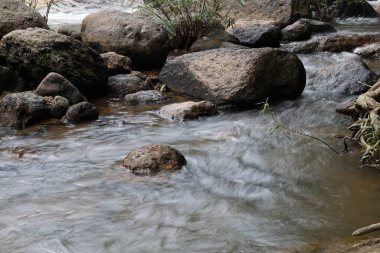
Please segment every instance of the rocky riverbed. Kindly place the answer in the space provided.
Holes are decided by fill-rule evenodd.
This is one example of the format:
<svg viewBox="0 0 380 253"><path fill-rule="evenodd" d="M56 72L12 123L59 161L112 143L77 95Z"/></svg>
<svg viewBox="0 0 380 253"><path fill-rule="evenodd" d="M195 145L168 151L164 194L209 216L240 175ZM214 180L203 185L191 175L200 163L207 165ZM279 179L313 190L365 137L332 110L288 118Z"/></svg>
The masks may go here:
<svg viewBox="0 0 380 253"><path fill-rule="evenodd" d="M290 17L286 4L280 12L283 17L280 22L243 21L229 34L218 30L197 42L197 52L178 56L172 52L163 68L170 47L164 43L168 36L150 20L134 19L126 13L140 3L126 2L126 9L115 11L104 10L119 5L117 1L71 1L52 13L49 25L58 31L58 25L79 23L89 14L75 34L69 36L39 27L6 32L0 43L0 99L0 167L0 252L148 252L367 252L369 248L351 248L362 240L350 236L354 229L377 222L380 208L378 195L380 172L360 166L361 148L355 143L350 143L347 154L336 154L320 142L282 129L268 133L274 122L270 114L260 114L260 107L267 97L274 99L270 105L277 121L284 125L323 140L339 151L344 149L340 136L350 134L346 129L351 119L335 112L336 108L345 106L377 81L380 73L380 62L376 55L380 23L377 18L352 18L327 24L305 19L284 26L282 22ZM268 35L274 48L246 48L268 42ZM130 32L127 40L122 29L107 30L122 26ZM360 54L360 50L373 53ZM0 22L0 27L10 28Z"/></svg>

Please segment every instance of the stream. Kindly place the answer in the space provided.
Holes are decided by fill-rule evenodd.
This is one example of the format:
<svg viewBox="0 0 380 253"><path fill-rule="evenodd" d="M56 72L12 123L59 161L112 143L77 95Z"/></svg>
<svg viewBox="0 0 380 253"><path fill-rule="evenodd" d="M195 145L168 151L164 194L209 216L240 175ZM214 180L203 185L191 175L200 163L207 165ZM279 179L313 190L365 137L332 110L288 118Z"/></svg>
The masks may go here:
<svg viewBox="0 0 380 253"><path fill-rule="evenodd" d="M161 105L133 107L125 105L116 99L105 98L93 101L99 108L101 116L98 121L76 125L65 125L55 120L22 130L0 128L0 253L26 252L30 253L75 252L87 253L122 252L296 252L312 252L316 248L322 248L322 252L339 252L359 240L350 234L359 227L379 222L380 200L380 171L360 167L360 147L350 142L348 154L337 155L320 142L280 129L271 135L267 132L274 123L270 115L259 115L259 110L223 111L217 116L186 122L173 122L161 118L158 112ZM346 128L351 119L334 111L352 101L355 97L334 97L306 88L302 96L295 101L287 101L272 105L279 121L283 124L324 140L338 150L343 150L342 140L335 136L349 134ZM133 149L152 143L171 145L181 151L188 161L186 167L175 173L163 173L149 177L136 176L122 168L122 159ZM336 62L349 60L356 55L348 53L320 53L299 56L306 68L309 82L316 70ZM380 31L380 22L376 19L349 19L335 24L340 33L371 33ZM380 72L380 64L372 60L369 65L376 71ZM52 23L56 21L69 13L52 15ZM180 102L184 98L174 98Z"/></svg>

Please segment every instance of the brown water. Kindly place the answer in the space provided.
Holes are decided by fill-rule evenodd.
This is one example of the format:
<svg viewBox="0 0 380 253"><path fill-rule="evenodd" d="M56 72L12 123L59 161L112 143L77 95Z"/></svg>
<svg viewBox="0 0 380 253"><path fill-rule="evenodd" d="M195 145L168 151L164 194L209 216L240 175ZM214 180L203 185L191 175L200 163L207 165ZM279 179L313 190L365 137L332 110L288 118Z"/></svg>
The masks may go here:
<svg viewBox="0 0 380 253"><path fill-rule="evenodd" d="M271 118L254 110L239 112L224 111L218 116L187 122L169 122L158 115L159 106L139 107L126 106L115 99L95 101L101 111L101 118L95 122L73 126L52 121L24 130L0 129L0 253L26 252L30 253L61 252L99 253L108 252L296 252L340 252L358 240L349 236L354 229L380 221L380 171L360 167L360 147L351 143L349 154L337 155L318 142L280 129L270 136L268 130L272 124ZM340 151L344 146L335 136L349 133L344 129L351 120L334 112L336 108L349 102L353 97L332 97L306 89L302 97L296 101L273 105L279 119L282 123L325 140ZM169 144L180 150L187 157L188 165L179 172L148 177L135 176L122 168L121 161L132 149L151 143ZM338 61L350 60L351 54L322 54L300 56L311 79L316 69Z"/></svg>

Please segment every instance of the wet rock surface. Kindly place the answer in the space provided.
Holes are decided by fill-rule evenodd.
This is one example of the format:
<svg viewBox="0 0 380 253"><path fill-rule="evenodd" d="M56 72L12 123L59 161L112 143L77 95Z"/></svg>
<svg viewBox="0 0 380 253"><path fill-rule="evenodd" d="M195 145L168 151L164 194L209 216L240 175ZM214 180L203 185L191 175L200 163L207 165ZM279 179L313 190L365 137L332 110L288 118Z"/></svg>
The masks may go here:
<svg viewBox="0 0 380 253"><path fill-rule="evenodd" d="M184 156L177 150L169 146L165 145L149 145L137 149L129 153L127 157L123 161L123 166L131 171L135 174L140 175L151 175L161 171L174 171L179 169L186 164L186 160Z"/></svg>
<svg viewBox="0 0 380 253"><path fill-rule="evenodd" d="M160 92L155 90L147 90L145 91L141 91L134 93L126 95L124 99L125 103L132 105L144 104L157 103L163 102L169 100L169 97L168 97Z"/></svg>
<svg viewBox="0 0 380 253"><path fill-rule="evenodd" d="M92 104L88 102L82 102L75 105L69 107L65 115L62 120L64 121L62 122L73 123L79 123L96 120L99 116L99 113L95 105Z"/></svg>
<svg viewBox="0 0 380 253"><path fill-rule="evenodd" d="M281 29L277 25L269 24L258 24L254 22L246 22L238 25L232 29L233 35L237 37L242 45L255 48L262 47L279 47L280 43L279 42L281 38Z"/></svg>
<svg viewBox="0 0 380 253"><path fill-rule="evenodd" d="M170 104L165 106L161 108L161 115L166 118L173 120L177 120L181 121L195 119L205 116L213 116L218 114L217 108L216 104L209 101L193 102L195 101L186 101L188 102Z"/></svg>
<svg viewBox="0 0 380 253"><path fill-rule="evenodd" d="M108 92L110 96L117 97L124 97L128 94L130 94L138 92L143 90L147 90L151 89L150 83L137 76L132 74L120 74L113 76L109 77L108 84Z"/></svg>

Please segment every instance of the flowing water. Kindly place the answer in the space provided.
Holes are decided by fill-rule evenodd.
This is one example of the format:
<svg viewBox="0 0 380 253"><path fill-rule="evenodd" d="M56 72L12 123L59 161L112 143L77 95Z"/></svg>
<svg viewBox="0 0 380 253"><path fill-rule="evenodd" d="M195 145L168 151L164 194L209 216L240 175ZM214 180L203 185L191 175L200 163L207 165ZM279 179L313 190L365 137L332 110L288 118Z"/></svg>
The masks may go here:
<svg viewBox="0 0 380 253"><path fill-rule="evenodd" d="M271 135L267 132L274 122L269 115L259 115L258 109L239 112L222 111L220 115L189 122L173 122L160 118L158 111L160 106L132 107L112 99L94 100L101 112L101 118L95 122L73 126L51 121L24 130L0 129L0 253L26 252L31 253L74 252L86 253L125 252L291 252L299 248L301 252L338 252L354 242L350 235L356 228L380 221L380 171L360 167L360 146L349 144L350 153L338 155L319 142L281 129ZM348 117L336 114L335 109L351 101L354 97L333 97L307 89L298 100L272 105L279 121L286 125L325 140L338 150L344 149L342 143L336 136L350 133L344 129L350 121ZM189 163L181 171L149 177L136 176L122 168L121 161L132 149L151 143L168 144L182 151ZM348 61L354 55L346 53L339 54L321 53L313 55L301 55L310 81L317 69L338 61ZM348 21L337 26L340 30L355 32L360 21ZM369 32L378 27L378 21L365 22ZM327 249L330 244L335 245L333 251Z"/></svg>

